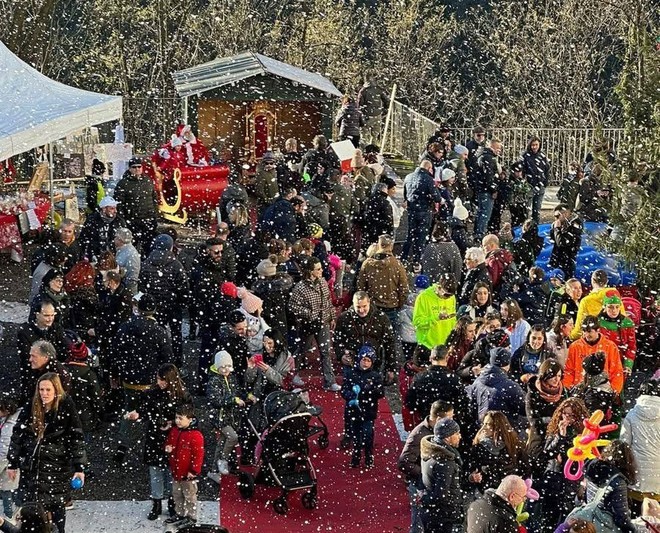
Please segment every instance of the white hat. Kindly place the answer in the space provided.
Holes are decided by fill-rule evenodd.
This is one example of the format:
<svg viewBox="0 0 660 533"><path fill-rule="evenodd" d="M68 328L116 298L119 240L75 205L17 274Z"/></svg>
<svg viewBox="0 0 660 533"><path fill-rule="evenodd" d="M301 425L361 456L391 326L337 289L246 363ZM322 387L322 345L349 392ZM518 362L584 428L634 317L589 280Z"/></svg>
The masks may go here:
<svg viewBox="0 0 660 533"><path fill-rule="evenodd" d="M233 361L231 355L227 351L223 350L215 353L214 363L210 370L218 372L220 368L228 366L233 372Z"/></svg>
<svg viewBox="0 0 660 533"><path fill-rule="evenodd" d="M115 207L120 203L110 196L106 196L100 201L99 206L100 208L111 207Z"/></svg>
<svg viewBox="0 0 660 533"><path fill-rule="evenodd" d="M452 170L448 168L445 168L442 172L441 180L444 181L448 181L455 177L456 173Z"/></svg>
<svg viewBox="0 0 660 533"><path fill-rule="evenodd" d="M467 208L464 207L461 200L458 197L454 202L453 217L459 220L463 221L467 219L469 215Z"/></svg>
<svg viewBox="0 0 660 533"><path fill-rule="evenodd" d="M468 148L463 145L455 145L453 150L454 150L455 153L459 155L468 154L469 152Z"/></svg>
<svg viewBox="0 0 660 533"><path fill-rule="evenodd" d="M172 148L183 145L183 141L180 137L173 135L171 140L170 143L170 144Z"/></svg>

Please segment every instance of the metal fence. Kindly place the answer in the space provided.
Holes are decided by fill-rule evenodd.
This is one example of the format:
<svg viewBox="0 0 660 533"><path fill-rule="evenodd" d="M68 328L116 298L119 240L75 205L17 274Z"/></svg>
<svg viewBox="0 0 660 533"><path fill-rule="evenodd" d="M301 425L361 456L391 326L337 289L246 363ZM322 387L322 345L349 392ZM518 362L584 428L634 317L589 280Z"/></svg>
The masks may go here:
<svg viewBox="0 0 660 533"><path fill-rule="evenodd" d="M487 138L499 138L503 144L502 158L505 163L511 163L518 159L526 149L529 138L535 135L541 139L542 149L551 161L553 170L552 182L557 185L568 171L570 163L574 161L582 162L594 146L594 142L608 139L612 149L616 154L617 148L624 138L624 129L617 128L487 128ZM395 101L393 106L388 128L386 145L383 150L409 160L417 162L429 139L440 125L407 106ZM463 143L472 136L471 128L453 128L454 136L457 142Z"/></svg>

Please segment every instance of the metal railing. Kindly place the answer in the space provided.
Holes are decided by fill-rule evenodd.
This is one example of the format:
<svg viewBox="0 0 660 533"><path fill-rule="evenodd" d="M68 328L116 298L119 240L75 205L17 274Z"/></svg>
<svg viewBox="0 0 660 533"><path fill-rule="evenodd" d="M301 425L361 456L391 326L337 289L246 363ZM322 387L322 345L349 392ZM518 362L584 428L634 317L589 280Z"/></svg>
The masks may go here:
<svg viewBox="0 0 660 533"><path fill-rule="evenodd" d="M502 158L505 163L511 163L520 158L526 149L529 138L535 135L541 139L542 149L552 163L552 183L559 184L563 176L568 172L570 163L576 161L581 163L592 149L595 142L608 139L612 151L616 153L618 147L624 139L624 128L487 128L487 138L497 138L503 142ZM417 162L429 139L440 125L409 107L395 101L390 118L387 135L387 145L383 147L384 151L412 161ZM464 143L473 136L470 128L453 128L454 139L458 143Z"/></svg>

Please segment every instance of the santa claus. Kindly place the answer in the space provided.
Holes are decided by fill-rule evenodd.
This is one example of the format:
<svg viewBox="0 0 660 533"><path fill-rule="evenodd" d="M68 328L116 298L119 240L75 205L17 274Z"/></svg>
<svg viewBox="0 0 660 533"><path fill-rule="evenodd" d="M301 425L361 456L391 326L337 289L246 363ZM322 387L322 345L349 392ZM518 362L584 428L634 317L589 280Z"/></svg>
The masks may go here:
<svg viewBox="0 0 660 533"><path fill-rule="evenodd" d="M181 131L181 136L183 140L187 158L187 165L194 167L204 167L209 165L210 161L210 156L207 148L196 138L189 125L185 125Z"/></svg>

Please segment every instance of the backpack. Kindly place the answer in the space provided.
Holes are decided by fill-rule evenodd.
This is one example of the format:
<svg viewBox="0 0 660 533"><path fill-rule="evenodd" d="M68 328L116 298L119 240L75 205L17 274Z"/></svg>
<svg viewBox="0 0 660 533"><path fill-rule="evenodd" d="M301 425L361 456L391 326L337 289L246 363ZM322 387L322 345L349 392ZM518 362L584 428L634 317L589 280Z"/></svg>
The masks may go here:
<svg viewBox="0 0 660 533"><path fill-rule="evenodd" d="M571 511L564 522L569 523L571 519L582 519L594 524L597 533L622 533L622 531L614 522L613 516L602 507L602 503L607 494L611 491L611 482L618 476L622 475L618 473L609 479L603 487L598 488L592 501L577 507Z"/></svg>
<svg viewBox="0 0 660 533"><path fill-rule="evenodd" d="M501 299L506 299L514 292L514 288L516 285L520 287L524 282L524 278L520 273L514 262L509 263L503 271L499 282L498 287L494 287L495 290L499 291L499 295Z"/></svg>

